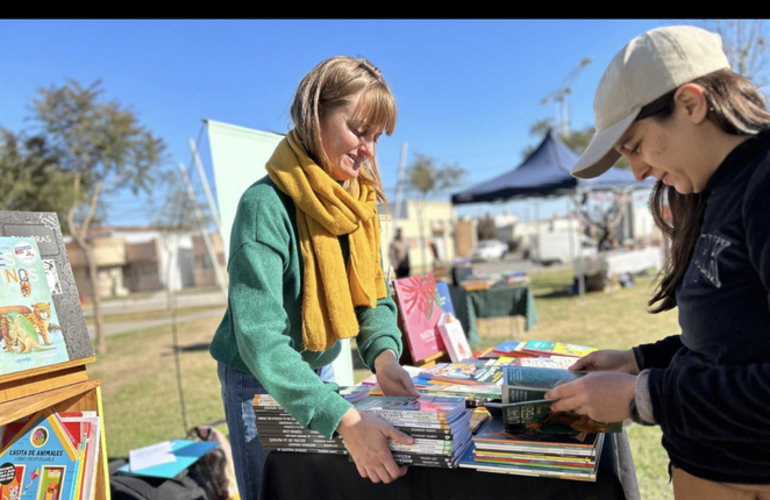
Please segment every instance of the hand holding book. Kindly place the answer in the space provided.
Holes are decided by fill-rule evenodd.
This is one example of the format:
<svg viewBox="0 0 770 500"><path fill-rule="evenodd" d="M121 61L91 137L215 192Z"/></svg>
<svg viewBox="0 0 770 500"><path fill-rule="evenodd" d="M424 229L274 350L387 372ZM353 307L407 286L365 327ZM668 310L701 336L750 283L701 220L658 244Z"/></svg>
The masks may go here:
<svg viewBox="0 0 770 500"><path fill-rule="evenodd" d="M602 422L621 422L629 417L629 404L635 393L636 376L625 373L607 371L590 373L571 382L560 385L549 391L545 394L545 398L558 400L551 404L551 409L555 411L574 411L579 414L586 415L594 420Z"/></svg>
<svg viewBox="0 0 770 500"><path fill-rule="evenodd" d="M375 483L382 482L387 484L404 475L407 470L407 466L399 466L395 461L388 443L388 439L392 439L397 442L406 445L414 445L414 438L396 429L384 420L370 414L351 409L344 415L336 431L342 436L344 444L350 455L353 459L362 478L368 478Z"/></svg>
<svg viewBox="0 0 770 500"><path fill-rule="evenodd" d="M577 360L573 365L568 368L572 371L614 371L633 375L637 375L639 371L633 351L630 349L625 351L619 350L605 350L595 351Z"/></svg>

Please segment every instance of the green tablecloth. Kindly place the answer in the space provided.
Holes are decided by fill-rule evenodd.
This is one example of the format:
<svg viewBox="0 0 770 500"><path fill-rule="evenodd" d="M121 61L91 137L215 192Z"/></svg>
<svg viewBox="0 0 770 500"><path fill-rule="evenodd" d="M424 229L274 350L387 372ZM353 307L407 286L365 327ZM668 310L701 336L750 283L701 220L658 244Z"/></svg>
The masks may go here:
<svg viewBox="0 0 770 500"><path fill-rule="evenodd" d="M525 317L525 330L529 331L539 320L533 295L528 286L496 286L486 290L467 292L464 288L457 286L449 286L450 294L456 315L461 322L471 345L477 345L481 343L479 334L476 324L476 318L501 317L520 315Z"/></svg>

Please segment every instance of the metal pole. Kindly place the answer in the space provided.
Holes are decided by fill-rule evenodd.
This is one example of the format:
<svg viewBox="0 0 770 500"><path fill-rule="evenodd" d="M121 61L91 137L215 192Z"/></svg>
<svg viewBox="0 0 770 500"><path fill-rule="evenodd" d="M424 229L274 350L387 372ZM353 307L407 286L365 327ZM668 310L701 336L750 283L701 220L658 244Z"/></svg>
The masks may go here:
<svg viewBox="0 0 770 500"><path fill-rule="evenodd" d="M193 205L196 217L199 222L201 235L207 248L207 252L214 268L217 281L224 296L227 297L227 286L217 257L203 217L198 206L196 198L189 181L184 165L180 162L178 166L189 197Z"/></svg>
<svg viewBox="0 0 770 500"><path fill-rule="evenodd" d="M203 186L204 192L206 196L217 231L221 234L221 224L220 219L209 185L207 178L203 169L202 163L200 159L195 142L191 137L188 142L193 155L194 161Z"/></svg>

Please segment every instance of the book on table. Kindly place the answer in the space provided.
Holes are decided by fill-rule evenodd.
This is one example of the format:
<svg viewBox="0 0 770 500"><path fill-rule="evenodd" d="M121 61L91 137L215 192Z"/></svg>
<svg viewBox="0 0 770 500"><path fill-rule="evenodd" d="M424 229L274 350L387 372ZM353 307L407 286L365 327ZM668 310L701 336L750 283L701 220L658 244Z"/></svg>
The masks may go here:
<svg viewBox="0 0 770 500"><path fill-rule="evenodd" d="M486 364L478 364L467 362L462 363L440 363L422 371L419 378L430 380L444 382L452 384L473 385L498 384L502 381L502 366Z"/></svg>
<svg viewBox="0 0 770 500"><path fill-rule="evenodd" d="M597 350L596 348L566 343L538 340L529 340L522 346L517 348L526 353L545 356L556 355L566 356L580 358L588 354Z"/></svg>

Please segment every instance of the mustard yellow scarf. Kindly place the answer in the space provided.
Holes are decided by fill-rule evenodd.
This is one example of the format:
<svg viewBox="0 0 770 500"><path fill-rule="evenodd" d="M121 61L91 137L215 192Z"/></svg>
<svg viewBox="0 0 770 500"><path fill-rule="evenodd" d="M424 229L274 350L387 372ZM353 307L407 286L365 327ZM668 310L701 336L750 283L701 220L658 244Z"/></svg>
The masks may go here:
<svg viewBox="0 0 770 500"><path fill-rule="evenodd" d="M379 224L376 207L376 192L369 186L358 183L357 196L351 195L308 156L294 129L279 144L266 166L269 176L281 191L294 200L304 271L302 318L303 340L306 350L321 351L331 348L338 340L358 335L359 327L353 306L375 307L377 299L385 297L387 293L379 256L380 249ZM347 273L338 237L349 233L349 259ZM339 279L346 274L348 283Z"/></svg>

